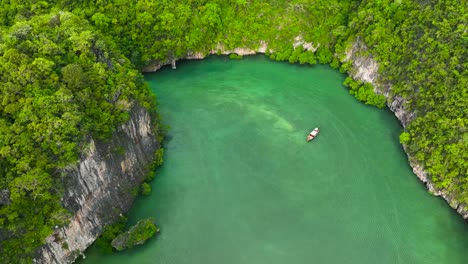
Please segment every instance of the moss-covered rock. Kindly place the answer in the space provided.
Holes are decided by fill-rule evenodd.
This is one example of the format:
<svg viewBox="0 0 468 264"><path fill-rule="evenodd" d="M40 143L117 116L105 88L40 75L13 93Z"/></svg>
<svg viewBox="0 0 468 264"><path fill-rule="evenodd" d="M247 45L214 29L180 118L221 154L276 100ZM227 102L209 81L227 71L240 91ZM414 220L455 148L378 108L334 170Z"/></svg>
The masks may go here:
<svg viewBox="0 0 468 264"><path fill-rule="evenodd" d="M154 224L153 219L149 218L149 219L140 220L138 223L133 226L128 231L117 236L112 242L112 247L116 249L117 251L121 251L135 246L144 244L147 240L153 236L158 232L159 232L159 228Z"/></svg>

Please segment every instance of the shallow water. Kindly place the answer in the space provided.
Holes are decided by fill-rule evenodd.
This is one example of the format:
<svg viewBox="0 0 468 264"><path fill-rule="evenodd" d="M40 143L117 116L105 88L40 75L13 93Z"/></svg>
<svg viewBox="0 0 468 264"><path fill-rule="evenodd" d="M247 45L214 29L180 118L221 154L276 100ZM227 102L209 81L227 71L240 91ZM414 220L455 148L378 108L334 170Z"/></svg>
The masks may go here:
<svg viewBox="0 0 468 264"><path fill-rule="evenodd" d="M129 214L132 223L144 217L154 216L162 232L143 246L122 253L104 254L93 248L86 252L87 258L79 263L175 263L229 264L234 263L416 263L468 263L468 228L465 222L440 199L430 195L412 173L397 138L402 129L391 112L367 106L354 99L341 84L345 76L326 66L309 67L269 61L262 55L237 61L219 57L180 63L176 71L166 68L145 78L158 96L159 108L164 120L171 128L165 144L165 164L158 170L151 196L139 198ZM305 144L305 137L316 126L322 130L314 141Z"/></svg>

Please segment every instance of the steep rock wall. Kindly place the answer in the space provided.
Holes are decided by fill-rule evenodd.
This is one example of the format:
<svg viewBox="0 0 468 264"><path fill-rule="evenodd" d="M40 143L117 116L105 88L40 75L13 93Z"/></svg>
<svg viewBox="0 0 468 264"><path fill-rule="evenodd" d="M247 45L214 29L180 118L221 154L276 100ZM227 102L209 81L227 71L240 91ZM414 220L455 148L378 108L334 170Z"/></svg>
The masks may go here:
<svg viewBox="0 0 468 264"><path fill-rule="evenodd" d="M134 199L132 192L141 183L159 145L151 129L151 119L149 113L141 107L134 106L131 111L131 117L129 121L119 127L112 139L107 142L90 141L89 147L78 164L62 171L66 175L64 178L65 194L61 201L67 209L74 213L70 223L64 227L56 228L53 234L47 238L47 242L39 251L33 263L53 263L60 264L72 262L93 243L101 233L104 226L118 218L120 214L127 212Z"/></svg>
<svg viewBox="0 0 468 264"><path fill-rule="evenodd" d="M416 114L405 109L405 99L399 96L392 95L391 90L391 86L380 80L380 76L378 71L379 67L378 63L369 55L362 55L366 54L367 48L362 42L358 40L353 44L352 48L348 50L344 61L351 61L353 66L349 73L352 78L366 82L371 83L374 87L376 93L383 94L387 99L387 105L401 123L403 127L406 127L410 122L416 118ZM411 166L414 173L425 185L428 190L433 194L441 197L446 200L448 204L460 214L464 219L468 219L468 206L460 203L449 193L436 187L431 180L429 175L419 163L409 153L405 147L404 149L407 154L410 166Z"/></svg>

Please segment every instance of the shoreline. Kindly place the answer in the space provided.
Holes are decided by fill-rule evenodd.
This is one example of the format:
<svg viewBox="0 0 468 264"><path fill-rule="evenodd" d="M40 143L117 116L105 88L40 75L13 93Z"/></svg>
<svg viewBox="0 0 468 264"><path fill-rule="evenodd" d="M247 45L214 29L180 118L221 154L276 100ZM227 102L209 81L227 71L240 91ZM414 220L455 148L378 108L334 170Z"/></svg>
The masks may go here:
<svg viewBox="0 0 468 264"><path fill-rule="evenodd" d="M347 74L353 78L367 83L371 83L374 87L374 93L383 94L387 100L386 104L388 108L396 117L404 128L416 117L415 113L407 111L404 107L404 99L399 96L392 96L390 93L391 85L378 83L377 81L380 76L378 73L379 65L372 57L357 54L367 49L361 41L357 40L353 45L351 49L347 50L345 57L341 62L346 62L351 60L353 67ZM171 65L175 70L176 62L180 60L201 60L211 55L225 55L236 54L242 56L265 54L267 50L267 43L261 40L259 48L255 50L248 48L236 48L232 50L225 50L223 45L218 43L215 49L210 50L208 53L198 52L189 53L184 57L168 60L161 62L152 62L143 68L141 72L146 73L156 72L164 66ZM405 146L400 143L407 156L408 164L416 176L424 185L427 190L434 196L439 196L445 200L447 204L466 220L468 219L468 206L460 203L446 191L437 189L429 178L428 174L424 169L409 153ZM307 43L300 37L296 37L293 43L294 48L301 45L307 50L315 51L318 47L314 47L313 43ZM268 51L272 53L275 51L270 49Z"/></svg>

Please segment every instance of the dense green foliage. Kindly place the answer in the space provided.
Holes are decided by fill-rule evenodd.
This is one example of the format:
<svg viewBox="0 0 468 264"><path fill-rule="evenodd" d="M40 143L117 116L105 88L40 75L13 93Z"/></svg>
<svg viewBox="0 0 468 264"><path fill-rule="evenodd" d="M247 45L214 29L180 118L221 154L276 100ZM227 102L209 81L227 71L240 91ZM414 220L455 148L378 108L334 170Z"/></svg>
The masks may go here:
<svg viewBox="0 0 468 264"><path fill-rule="evenodd" d="M369 48L368 52L374 56L380 64L383 77L381 81L391 84L393 94L405 98L406 108L416 114L415 120L410 123L401 138L410 154L431 174L434 183L440 188L448 190L459 202L468 203L468 140L466 128L468 117L468 14L466 1L385 1L362 1L358 9L358 13L349 20L350 41L361 38Z"/></svg>
<svg viewBox="0 0 468 264"><path fill-rule="evenodd" d="M95 241L95 244L103 251L107 253L109 253L113 251L112 245L111 244L114 239L123 232L127 223L128 219L127 217L123 216L121 216L119 220L112 224L105 226L102 233L99 238Z"/></svg>
<svg viewBox="0 0 468 264"><path fill-rule="evenodd" d="M384 108L386 101L384 95L380 94L374 94L374 87L369 83L363 83L359 81L354 80L350 77L347 77L345 81L344 80L344 85L350 88L350 94L354 95L357 99L365 103L370 105L374 105L380 108Z"/></svg>
<svg viewBox="0 0 468 264"><path fill-rule="evenodd" d="M151 219L146 219L138 221L135 225L130 228L129 231L122 233L115 238L112 242L112 246L118 251L120 251L134 247L134 246L144 244L148 239L152 237L158 232L159 232L159 228L154 224L154 220L150 218Z"/></svg>
<svg viewBox="0 0 468 264"><path fill-rule="evenodd" d="M141 75L133 69L129 61L115 50L112 43L93 30L86 21L70 13L54 13L19 22L1 32L0 53L0 189L9 189L11 204L0 207L0 228L4 231L0 251L2 258L8 262L21 256L30 257L55 225L63 225L68 221L69 215L59 204L62 190L60 169L64 168L77 162L79 153L91 136L98 139L104 139L109 137L118 123L128 120L132 99L136 99L150 107L151 101Z"/></svg>
<svg viewBox="0 0 468 264"><path fill-rule="evenodd" d="M89 137L105 138L111 134L116 124L126 120L130 99L134 98L147 106L147 91L140 76L132 67L141 68L149 62L180 58L187 54L240 47L256 49L263 43L268 44L267 55L276 60L305 64L325 63L344 71L349 70L352 62L341 64L355 41L364 42L368 50L361 50L362 56L371 56L379 62L381 87L391 86L390 95L403 97L407 103L406 108L416 116L399 138L413 158L423 165L439 188L446 189L458 200L468 204L468 139L466 131L468 116L468 38L466 2L453 0L436 1L344 0L293 0L289 1L271 0L178 0L172 1L82 0L78 1L60 0L50 1L6 0L0 2L0 155L0 189L10 189L12 204L0 207L0 235L3 241L0 252L7 262L18 255L28 257L51 231L54 225L66 223L67 214L59 204L61 189L59 169L74 163ZM373 94L373 87L348 78L345 83L355 97L366 103L382 107L385 102L384 96ZM56 13L52 10L67 10L73 13ZM311 42L314 48L304 46ZM159 158L162 163L162 149Z"/></svg>
<svg viewBox="0 0 468 264"><path fill-rule="evenodd" d="M239 47L258 47L263 40L284 60L288 60L294 51L292 40L301 34L307 42L320 43L321 48L317 52L317 59L322 63L327 63L333 60L332 48L338 36L344 34L346 18L354 1L314 1L310 0L292 1L265 1L221 0L135 1L118 0L114 1L88 1L58 1L59 6L89 20L96 28L117 40L120 49L136 66L142 66L153 60L163 60L181 57L190 52L199 52L206 53L220 45L227 49ZM308 56L315 56L312 51Z"/></svg>
<svg viewBox="0 0 468 264"><path fill-rule="evenodd" d="M145 196L149 195L149 193L150 195L152 190L151 187L148 183L145 182L141 184L140 189L140 193Z"/></svg>
<svg viewBox="0 0 468 264"><path fill-rule="evenodd" d="M243 57L243 56L233 53L229 55L229 58L232 59L242 59Z"/></svg>

